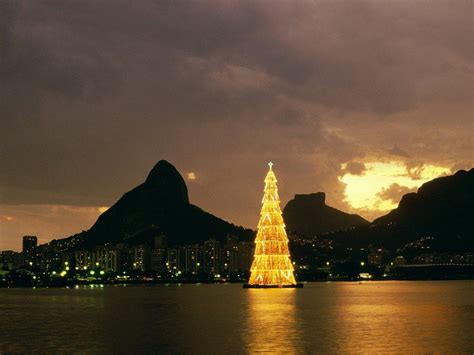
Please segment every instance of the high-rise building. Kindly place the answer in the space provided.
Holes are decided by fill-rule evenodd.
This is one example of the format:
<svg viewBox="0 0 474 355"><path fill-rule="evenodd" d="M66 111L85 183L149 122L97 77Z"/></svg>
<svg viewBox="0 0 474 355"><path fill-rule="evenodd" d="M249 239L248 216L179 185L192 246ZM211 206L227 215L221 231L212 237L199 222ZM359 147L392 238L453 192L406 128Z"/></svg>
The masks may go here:
<svg viewBox="0 0 474 355"><path fill-rule="evenodd" d="M37 237L35 236L24 236L23 239L23 246L22 250L23 262L25 265L33 262L35 258L34 253L35 255L35 250L37 246Z"/></svg>
<svg viewBox="0 0 474 355"><path fill-rule="evenodd" d="M189 245L185 247L185 272L189 274L193 274L194 275L199 273L202 269L202 248L197 244L193 245Z"/></svg>
<svg viewBox="0 0 474 355"><path fill-rule="evenodd" d="M167 269L166 267L167 255L167 250L164 248L156 248L151 250L151 270L161 275L165 273L166 273Z"/></svg>
<svg viewBox="0 0 474 355"><path fill-rule="evenodd" d="M234 235L227 235L226 239L226 243L223 248L222 255L221 269L225 274L234 273L238 272L239 268L239 261L238 263L239 256L238 237Z"/></svg>
<svg viewBox="0 0 474 355"><path fill-rule="evenodd" d="M113 272L118 271L121 264L120 261L120 254L117 249L109 248L97 248L94 252L94 267L102 270L106 272Z"/></svg>
<svg viewBox="0 0 474 355"><path fill-rule="evenodd" d="M22 251L24 252L28 252L34 250L35 247L36 249L37 243L37 237L35 236L24 236L23 239L23 247Z"/></svg>
<svg viewBox="0 0 474 355"><path fill-rule="evenodd" d="M238 244L238 237L230 234L226 236L226 246L230 247L233 246L237 246Z"/></svg>
<svg viewBox="0 0 474 355"><path fill-rule="evenodd" d="M220 273L221 269L221 250L220 243L214 239L211 239L204 242L204 271L211 274L215 275Z"/></svg>
<svg viewBox="0 0 474 355"><path fill-rule="evenodd" d="M94 256L92 252L90 251L74 251L75 267L80 270L85 270L94 268Z"/></svg>
<svg viewBox="0 0 474 355"><path fill-rule="evenodd" d="M239 252L238 245L236 244L225 244L227 245L223 248L222 257L222 271L227 274L230 273L234 273L238 271L239 267L238 262Z"/></svg>
<svg viewBox="0 0 474 355"><path fill-rule="evenodd" d="M132 266L133 270L144 271L149 271L150 269L150 261L151 261L149 248L144 245L136 246L133 250L133 255Z"/></svg>
<svg viewBox="0 0 474 355"><path fill-rule="evenodd" d="M183 272L184 271L184 267L183 266L185 263L183 259L183 255L182 255L184 251L183 248L177 248L179 247L175 248L168 248L167 253L167 258L166 265L169 272L174 274L179 272Z"/></svg>
<svg viewBox="0 0 474 355"><path fill-rule="evenodd" d="M10 250L6 250L1 252L0 263L4 265L3 266L8 268L9 269L13 269L19 267L21 262L20 253Z"/></svg>
<svg viewBox="0 0 474 355"><path fill-rule="evenodd" d="M70 258L67 260L67 255L59 248L51 243L40 246L36 248L36 262L38 266L42 269L47 271L52 270L59 270L63 266L65 261L70 261L69 260Z"/></svg>

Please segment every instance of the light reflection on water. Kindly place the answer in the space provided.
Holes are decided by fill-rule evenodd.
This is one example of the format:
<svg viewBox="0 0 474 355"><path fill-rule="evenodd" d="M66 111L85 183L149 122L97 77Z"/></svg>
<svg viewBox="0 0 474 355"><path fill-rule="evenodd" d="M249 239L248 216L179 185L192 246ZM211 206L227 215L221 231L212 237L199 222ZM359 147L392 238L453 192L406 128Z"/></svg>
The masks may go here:
<svg viewBox="0 0 474 355"><path fill-rule="evenodd" d="M297 340L299 336L299 325L296 318L295 293L299 290L287 288L285 289L248 289L246 296L248 301L245 318L246 324L243 328L243 340L249 352L276 351L288 353L296 352L297 348Z"/></svg>
<svg viewBox="0 0 474 355"><path fill-rule="evenodd" d="M0 289L0 352L87 352L142 353L170 352L193 353L277 352L282 353L347 353L402 352L471 353L474 349L474 281L451 281L447 282L381 282L353 283L307 283L304 289L244 289L238 284L210 285L174 285L63 289Z"/></svg>
<svg viewBox="0 0 474 355"><path fill-rule="evenodd" d="M339 331L340 347L341 352L354 352L373 353L401 351L415 353L425 353L429 350L444 353L450 353L461 350L472 352L474 348L472 329L474 318L474 305L472 301L474 296L473 283L463 283L458 289L448 282L435 282L369 283L339 285L337 293L341 300L336 320Z"/></svg>

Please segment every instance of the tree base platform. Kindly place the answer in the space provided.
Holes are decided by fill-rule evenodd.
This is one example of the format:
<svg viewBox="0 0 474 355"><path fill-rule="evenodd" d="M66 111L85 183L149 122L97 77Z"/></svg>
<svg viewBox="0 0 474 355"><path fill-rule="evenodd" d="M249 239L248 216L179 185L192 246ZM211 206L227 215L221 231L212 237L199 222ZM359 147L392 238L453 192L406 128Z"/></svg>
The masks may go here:
<svg viewBox="0 0 474 355"><path fill-rule="evenodd" d="M247 284L243 284L243 288L303 288L305 284L301 283L296 283L298 284L290 285L259 285Z"/></svg>

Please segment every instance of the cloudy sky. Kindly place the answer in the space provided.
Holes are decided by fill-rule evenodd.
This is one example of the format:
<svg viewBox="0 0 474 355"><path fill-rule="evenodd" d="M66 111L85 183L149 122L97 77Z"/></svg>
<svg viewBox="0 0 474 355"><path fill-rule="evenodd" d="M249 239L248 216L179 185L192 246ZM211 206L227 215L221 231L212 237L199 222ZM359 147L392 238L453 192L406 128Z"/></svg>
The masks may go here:
<svg viewBox="0 0 474 355"><path fill-rule="evenodd" d="M143 181L151 167L162 158L174 164L187 180L191 202L223 218L250 227L256 226L267 161L274 161L283 205L296 193L326 191L328 204L371 220L396 207L399 197L435 177L473 166L473 64L472 1L399 0L395 1L116 1L5 1L0 3L0 249L19 249L22 234L36 234L42 242L89 228L100 213L124 193Z"/></svg>

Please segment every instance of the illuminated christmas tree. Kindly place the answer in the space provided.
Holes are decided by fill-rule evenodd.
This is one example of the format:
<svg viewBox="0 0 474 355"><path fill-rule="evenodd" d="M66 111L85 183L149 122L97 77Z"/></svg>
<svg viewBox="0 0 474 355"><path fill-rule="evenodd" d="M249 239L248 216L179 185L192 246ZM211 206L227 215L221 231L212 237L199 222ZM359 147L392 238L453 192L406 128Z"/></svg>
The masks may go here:
<svg viewBox="0 0 474 355"><path fill-rule="evenodd" d="M288 245L288 240L282 215L278 193L276 177L272 169L273 163L269 162L269 170L265 179L265 186L260 219L258 225L258 230L255 242L255 252L249 282L245 287L301 287L301 284L297 285L293 273L294 269L290 259L290 255Z"/></svg>

